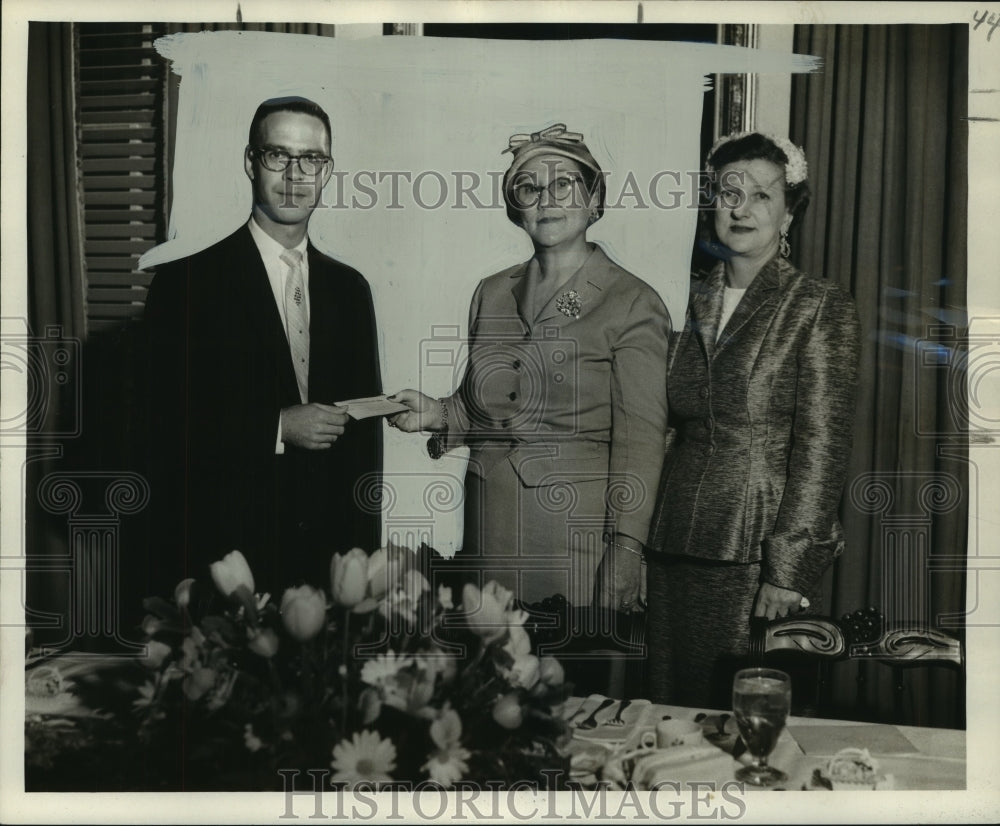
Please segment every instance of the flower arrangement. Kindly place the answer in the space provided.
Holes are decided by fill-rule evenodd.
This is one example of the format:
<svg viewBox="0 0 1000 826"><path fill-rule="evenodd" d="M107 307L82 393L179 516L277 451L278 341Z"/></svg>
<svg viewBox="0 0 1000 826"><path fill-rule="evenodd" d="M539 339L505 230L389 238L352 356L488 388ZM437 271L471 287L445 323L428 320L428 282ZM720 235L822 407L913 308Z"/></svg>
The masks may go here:
<svg viewBox="0 0 1000 826"><path fill-rule="evenodd" d="M564 748L570 733L558 714L570 690L557 659L537 656L525 626L528 614L515 606L511 593L494 582L464 586L459 602L444 584L432 592L417 555L404 548L389 547L368 554L357 548L331 557L329 594L308 585L287 589L278 601L258 591L248 561L236 550L209 567L214 588L190 579L178 584L172 601L153 597L144 601L145 655L91 674L77 695L54 674L27 670L29 686L50 683L61 703L102 710L79 735L98 752L102 743L116 743L115 751L99 755L118 789L255 790L282 789L282 770L321 771L333 787L394 783L452 788L458 781L501 783L525 781L547 784L553 772L569 770ZM30 743L25 765L51 769L53 762L34 762Z"/></svg>

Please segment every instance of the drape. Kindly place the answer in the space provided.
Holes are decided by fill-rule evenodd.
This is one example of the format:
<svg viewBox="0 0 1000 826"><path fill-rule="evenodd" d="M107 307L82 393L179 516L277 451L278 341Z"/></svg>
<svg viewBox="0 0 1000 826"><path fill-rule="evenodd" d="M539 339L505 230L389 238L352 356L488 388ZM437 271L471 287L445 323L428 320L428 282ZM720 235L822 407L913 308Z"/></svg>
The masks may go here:
<svg viewBox="0 0 1000 826"><path fill-rule="evenodd" d="M794 51L823 57L823 72L793 78L790 137L805 148L814 198L793 239L793 259L803 269L836 281L854 294L865 334L854 446L842 512L848 548L830 576L828 603L834 616L870 605L879 606L889 619L941 627L961 636L960 616L964 609L964 573L937 564L941 557L966 553L969 483L964 382L958 357L966 330L967 125L966 116L968 26L871 26L796 26ZM906 674L906 714L919 725L964 726L964 682L953 672L926 668ZM865 702L882 718L894 717L891 668L872 667L863 669ZM845 664L833 670L833 692L848 705L856 694L857 666Z"/></svg>
<svg viewBox="0 0 1000 826"><path fill-rule="evenodd" d="M74 30L72 24L31 22L28 34L28 71L26 105L27 153L27 249L28 327L33 338L45 338L56 330L60 339L82 343L86 336L86 299L75 108ZM43 572L52 560L68 556L66 528L42 509L37 496L40 481L57 466L65 444L46 435L73 431L80 388L76 363L67 371L55 371L70 379L62 384L42 369L29 373L29 397L41 400L42 418L29 429L37 436L29 439L24 472L26 529L25 539L29 573L27 580L27 619L37 630L37 642L53 642L65 639L69 579L65 573ZM37 345L37 355L44 363L53 350L51 341Z"/></svg>
<svg viewBox="0 0 1000 826"><path fill-rule="evenodd" d="M74 85L73 27L67 23L30 23L29 31L27 114L28 148L27 152L28 262L30 277L28 281L29 312L34 334L44 333L45 326L59 324L65 336L83 337L85 333L85 308L84 267L80 213Z"/></svg>

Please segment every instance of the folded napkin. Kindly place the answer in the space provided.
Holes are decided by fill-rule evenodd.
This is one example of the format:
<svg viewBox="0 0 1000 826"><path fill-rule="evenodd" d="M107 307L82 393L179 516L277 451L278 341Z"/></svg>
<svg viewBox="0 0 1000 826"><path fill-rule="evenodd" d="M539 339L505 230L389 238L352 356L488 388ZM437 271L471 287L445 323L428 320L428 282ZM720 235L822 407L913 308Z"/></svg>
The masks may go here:
<svg viewBox="0 0 1000 826"><path fill-rule="evenodd" d="M673 784L668 787L677 790L677 784L693 781L707 782L722 778L731 779L734 771L738 766L730 755L709 744L683 746L653 750L636 761L632 774L632 779L636 787L641 790L655 789L658 784Z"/></svg>
<svg viewBox="0 0 1000 826"><path fill-rule="evenodd" d="M866 748L872 754L910 754L919 752L911 742L893 726L881 724L864 724L860 725L800 725L788 726L788 732L806 755L832 756L844 748Z"/></svg>

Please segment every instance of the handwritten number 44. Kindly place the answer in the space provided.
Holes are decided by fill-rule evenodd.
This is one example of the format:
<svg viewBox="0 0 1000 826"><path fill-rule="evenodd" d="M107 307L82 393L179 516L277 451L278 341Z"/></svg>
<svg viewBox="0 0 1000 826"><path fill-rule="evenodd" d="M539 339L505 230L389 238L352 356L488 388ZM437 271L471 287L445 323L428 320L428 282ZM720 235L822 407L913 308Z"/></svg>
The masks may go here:
<svg viewBox="0 0 1000 826"><path fill-rule="evenodd" d="M978 18L974 12L973 19L975 22L974 30L978 29L981 24L986 23L990 26L989 32L987 34L987 41L990 41L994 31L1000 24L1000 19L995 12L989 15L987 20L988 11L984 10Z"/></svg>

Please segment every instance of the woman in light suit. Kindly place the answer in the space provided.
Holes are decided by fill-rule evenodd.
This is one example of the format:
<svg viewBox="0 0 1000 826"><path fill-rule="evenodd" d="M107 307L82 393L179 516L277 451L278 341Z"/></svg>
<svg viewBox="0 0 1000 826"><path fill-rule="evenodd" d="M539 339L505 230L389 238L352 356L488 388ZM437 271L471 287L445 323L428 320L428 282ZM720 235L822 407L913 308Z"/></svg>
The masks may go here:
<svg viewBox="0 0 1000 826"><path fill-rule="evenodd" d="M733 669L748 647L750 616L776 618L815 602L819 577L843 550L843 532L836 516L850 450L860 341L859 323L851 297L834 283L797 271L788 261L787 231L809 201L804 153L787 140L753 133L723 137L710 154L708 164L714 188L714 253L722 260L706 277L693 279L685 327L672 347L667 382L674 441L666 456L648 555L649 610L647 631L650 688L653 701L728 709Z"/></svg>
<svg viewBox="0 0 1000 826"><path fill-rule="evenodd" d="M514 154L502 184L509 219L528 233L535 249L532 259L481 280L471 301L468 363L461 387L440 401L408 389L391 397L410 408L389 421L404 431L432 430L429 451L433 457L462 444L471 448L466 488L464 544L455 562L486 580L496 579L527 604L561 593L575 606L599 605L630 612L640 603L644 582L641 556L651 518L662 455L649 446L663 443L666 424L665 366L669 320L664 303L649 286L611 261L601 248L586 240L587 228L604 214L605 182L600 168L580 136L559 124L537 133L512 137L508 150Z"/></svg>

